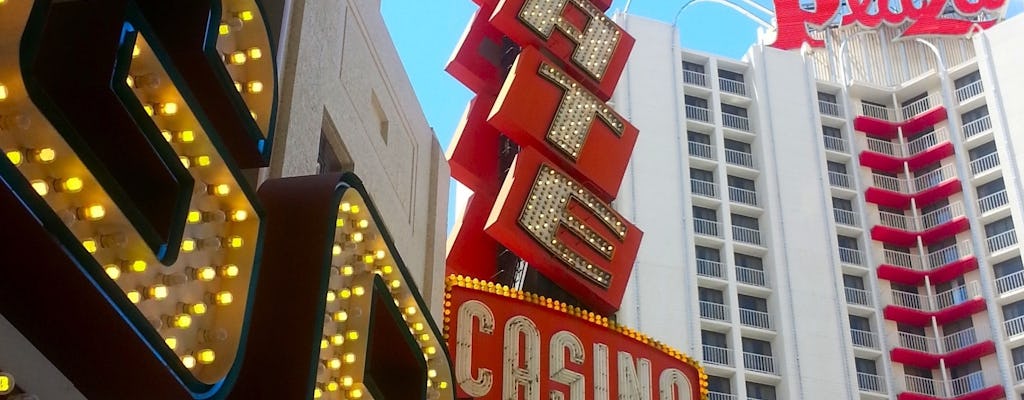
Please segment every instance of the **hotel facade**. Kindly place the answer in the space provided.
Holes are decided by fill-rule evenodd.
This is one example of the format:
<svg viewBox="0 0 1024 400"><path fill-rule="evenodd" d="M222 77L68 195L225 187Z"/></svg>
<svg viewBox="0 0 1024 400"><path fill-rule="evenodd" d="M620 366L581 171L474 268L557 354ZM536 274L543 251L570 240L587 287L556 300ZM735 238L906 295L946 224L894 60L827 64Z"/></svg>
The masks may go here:
<svg viewBox="0 0 1024 400"><path fill-rule="evenodd" d="M621 13L615 19L637 42L611 104L642 131L614 207L646 233L617 320L700 359L708 374L710 399L1019 399L1024 388L1024 272L1016 231L1024 219L1021 152L1024 145L1024 82L1019 71L1024 55L1018 50L1024 19L1012 18L968 37L899 38L897 28L837 27L815 37L825 41L824 48L783 50L757 43L739 61L680 49L676 27L660 22Z"/></svg>

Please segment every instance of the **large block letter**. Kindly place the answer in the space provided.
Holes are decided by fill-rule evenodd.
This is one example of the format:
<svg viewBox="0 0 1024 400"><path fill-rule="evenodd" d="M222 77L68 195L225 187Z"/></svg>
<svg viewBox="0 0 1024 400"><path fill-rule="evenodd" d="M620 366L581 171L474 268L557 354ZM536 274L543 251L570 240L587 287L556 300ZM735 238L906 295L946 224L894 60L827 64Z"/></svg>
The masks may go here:
<svg viewBox="0 0 1024 400"><path fill-rule="evenodd" d="M602 10L588 0L506 0L500 2L491 19L492 25L523 47L532 46L546 50L565 63L570 74L594 92L602 100L609 99L617 83L635 40L604 14Z"/></svg>
<svg viewBox="0 0 1024 400"><path fill-rule="evenodd" d="M602 200L609 201L616 196L638 135L638 130L625 119L575 81L534 48L524 48L492 109L488 122L494 127L522 145L534 148L566 170L576 179L595 192Z"/></svg>
<svg viewBox="0 0 1024 400"><path fill-rule="evenodd" d="M545 160L540 154L530 149L525 149L516 157L511 178L507 178L490 216L485 231L551 280L574 295L596 311L610 313L618 309L642 236L641 231L563 171Z"/></svg>

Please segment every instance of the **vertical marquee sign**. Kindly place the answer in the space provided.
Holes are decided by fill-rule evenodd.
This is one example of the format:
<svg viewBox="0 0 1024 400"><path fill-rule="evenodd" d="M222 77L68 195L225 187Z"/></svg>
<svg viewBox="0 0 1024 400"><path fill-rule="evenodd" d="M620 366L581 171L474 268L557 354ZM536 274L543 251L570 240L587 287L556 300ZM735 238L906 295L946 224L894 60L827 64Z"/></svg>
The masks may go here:
<svg viewBox="0 0 1024 400"><path fill-rule="evenodd" d="M6 257L0 268L0 312L88 399L454 399L453 374L442 338L360 181L350 174L269 180L256 192L240 169L265 166L271 150L277 93L273 48L259 3L253 0L152 1L148 0L0 0L0 221L0 250Z"/></svg>
<svg viewBox="0 0 1024 400"><path fill-rule="evenodd" d="M475 92L449 150L452 175L474 192L450 240L447 262L449 277L445 306L445 330L456 367L456 384L460 397L490 399L651 399L674 400L706 398L706 376L698 365L690 359L635 332L610 324L606 317L486 281L498 273L497 258L500 247L505 247L589 308L607 316L619 308L643 232L608 205L617 194L639 131L607 104L625 65L635 40L604 14L611 2L606 0L475 0L479 6L446 70ZM517 151L506 171L501 156Z"/></svg>

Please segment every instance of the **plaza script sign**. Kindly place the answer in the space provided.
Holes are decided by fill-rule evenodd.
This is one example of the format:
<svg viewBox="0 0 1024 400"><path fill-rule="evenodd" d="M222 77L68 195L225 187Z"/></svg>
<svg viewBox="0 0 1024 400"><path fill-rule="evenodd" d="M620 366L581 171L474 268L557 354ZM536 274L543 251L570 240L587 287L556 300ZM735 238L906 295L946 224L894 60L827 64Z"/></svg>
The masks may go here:
<svg viewBox="0 0 1024 400"><path fill-rule="evenodd" d="M899 11L890 10L886 5L885 0L851 0L849 3L850 13L841 17L840 25L844 26L856 23L866 28L876 28L884 24L894 26L909 23L902 35L906 37L911 36L964 36L976 31L989 28L995 24L997 20L968 21L962 18L975 16L983 12L994 12L1005 7L1008 0L952 0L952 4L956 12L955 16L945 15L947 2L942 0L923 1L919 9L912 4L905 1L905 7ZM782 49L795 49L806 43L813 47L824 47L824 41L811 37L808 30L822 30L835 20L841 5L840 0L817 0L814 10L807 10L801 7L801 0L775 0L775 8L778 30L777 39L771 46Z"/></svg>

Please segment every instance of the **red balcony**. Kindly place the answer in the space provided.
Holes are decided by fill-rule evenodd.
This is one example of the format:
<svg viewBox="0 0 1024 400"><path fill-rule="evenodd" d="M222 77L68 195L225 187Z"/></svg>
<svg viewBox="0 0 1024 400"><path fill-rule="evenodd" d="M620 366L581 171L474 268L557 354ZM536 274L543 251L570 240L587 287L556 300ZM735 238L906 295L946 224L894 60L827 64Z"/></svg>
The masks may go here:
<svg viewBox="0 0 1024 400"><path fill-rule="evenodd" d="M896 397L900 400L993 400L1005 398L1005 390L998 384L987 382L982 372L978 371L962 377L952 379L948 381L938 380L906 375L904 380L903 391Z"/></svg>
<svg viewBox="0 0 1024 400"><path fill-rule="evenodd" d="M891 300L882 312L885 318L893 321L906 323L918 326L929 326L933 316L940 325L965 318L982 311L986 308L985 300L981 297L980 287L977 281L971 281L964 285L958 286L946 291L930 296L896 290L891 290Z"/></svg>
<svg viewBox="0 0 1024 400"><path fill-rule="evenodd" d="M923 215L918 218L884 211L879 211L879 223L872 227L871 232L872 239L904 247L911 247L917 244L917 237L921 237L922 242L927 245L955 235L968 229L969 224L962 202L955 202L946 206Z"/></svg>
<svg viewBox="0 0 1024 400"><path fill-rule="evenodd" d="M862 165L878 170L893 173L903 173L903 163L907 163L908 168L913 171L932 164L952 155L953 147L949 139L948 130L943 126L934 131L920 136L904 144L894 143L888 140L870 137L867 138L867 149L861 152L859 158Z"/></svg>
<svg viewBox="0 0 1024 400"><path fill-rule="evenodd" d="M935 369L940 367L940 360L944 360L946 368L950 368L976 360L995 352L995 345L991 340L979 338L978 334L973 327L947 335L938 340L934 338L917 335L905 332L898 332L894 345L890 352L892 361L927 369ZM938 346L941 342L943 348L940 352Z"/></svg>
<svg viewBox="0 0 1024 400"><path fill-rule="evenodd" d="M946 119L947 114L938 96L930 96L903 107L901 111L903 119L899 119L895 110L862 103L863 114L856 117L854 121L854 129L875 136L887 138L896 138L901 127L904 132L919 132Z"/></svg>
<svg viewBox="0 0 1024 400"><path fill-rule="evenodd" d="M973 251L969 241L965 241L932 252L924 257L899 251L887 250L883 251L883 260L876 270L879 278L895 282L912 285L921 285L925 277L929 277L932 284L939 284L951 281L979 267L977 260L973 255Z"/></svg>
<svg viewBox="0 0 1024 400"><path fill-rule="evenodd" d="M865 200L869 202L883 206L904 209L909 207L911 199L915 199L918 207L925 207L941 199L946 198L961 191L961 186L953 164L947 164L935 170L910 179L894 177L878 174L872 174L872 186L865 191Z"/></svg>

